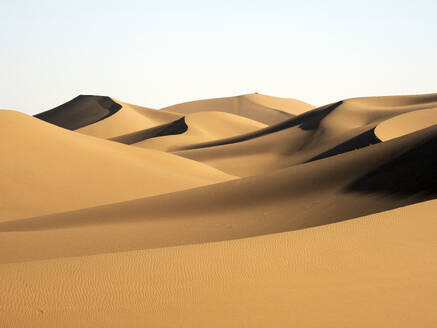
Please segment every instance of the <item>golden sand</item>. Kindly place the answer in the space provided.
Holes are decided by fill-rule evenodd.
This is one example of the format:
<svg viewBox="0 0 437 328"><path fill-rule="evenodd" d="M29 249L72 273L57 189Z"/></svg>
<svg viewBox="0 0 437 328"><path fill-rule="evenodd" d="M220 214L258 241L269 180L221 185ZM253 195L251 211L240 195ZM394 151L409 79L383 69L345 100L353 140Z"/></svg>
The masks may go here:
<svg viewBox="0 0 437 328"><path fill-rule="evenodd" d="M33 117L14 111L0 111L0 146L4 159L0 164L2 174L0 209L0 327L417 327L437 327L437 244L434 239L437 234L437 94L348 99L317 108L298 100L252 94L235 97L200 100L156 110L129 104L107 97L82 96L52 110Z"/></svg>

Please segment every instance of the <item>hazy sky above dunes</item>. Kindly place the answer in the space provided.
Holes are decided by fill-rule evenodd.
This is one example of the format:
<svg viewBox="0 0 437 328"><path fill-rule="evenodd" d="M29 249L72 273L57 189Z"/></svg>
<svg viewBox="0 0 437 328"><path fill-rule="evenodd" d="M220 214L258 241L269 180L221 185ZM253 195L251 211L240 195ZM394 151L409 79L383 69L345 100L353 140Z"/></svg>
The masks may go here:
<svg viewBox="0 0 437 328"><path fill-rule="evenodd" d="M437 1L383 1L223 1L82 1L40 0L36 1L0 0L0 68L0 108L14 109L33 114L56 106L69 100L79 94L101 94L143 106L158 108L180 102L202 98L229 96L253 92L300 99L316 105L320 105L349 97L380 95L437 92Z"/></svg>

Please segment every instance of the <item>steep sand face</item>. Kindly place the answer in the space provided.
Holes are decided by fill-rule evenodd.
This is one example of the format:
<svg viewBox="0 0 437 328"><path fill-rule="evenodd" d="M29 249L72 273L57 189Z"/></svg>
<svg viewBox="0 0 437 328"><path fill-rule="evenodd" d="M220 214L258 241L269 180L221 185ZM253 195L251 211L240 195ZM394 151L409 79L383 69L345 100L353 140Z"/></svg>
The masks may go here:
<svg viewBox="0 0 437 328"><path fill-rule="evenodd" d="M430 201L339 223L304 230L233 241L99 255L2 265L0 285L0 323L6 327L114 327L126 326L195 327L199 326L218 327L258 327L295 325L301 327L410 327L415 326L432 327L436 324L435 310L437 287L435 282L437 245L435 241L437 201Z"/></svg>
<svg viewBox="0 0 437 328"><path fill-rule="evenodd" d="M229 137L233 137L264 128L265 124L239 116L223 112L200 112L185 115L185 122L187 126L187 131L180 134L169 135L160 137L150 138L133 144L138 147L155 149L169 151L167 150L182 148L199 143L212 141Z"/></svg>
<svg viewBox="0 0 437 328"><path fill-rule="evenodd" d="M295 115L314 108L314 106L308 104L294 99L280 98L255 94L232 97L200 100L179 104L163 108L163 110L186 114L199 112L220 111L238 115L270 125L278 123Z"/></svg>
<svg viewBox="0 0 437 328"><path fill-rule="evenodd" d="M0 164L2 175L0 209L0 327L123 327L127 326L192 327L264 327L268 326L331 327L437 327L436 305L437 246L435 242L437 202L437 94L348 99L310 110L293 100L254 94L192 102L157 111L112 100L108 97L84 96L41 114L40 120L12 111L0 111L0 146L4 159Z"/></svg>
<svg viewBox="0 0 437 328"><path fill-rule="evenodd" d="M170 154L137 148L86 136L78 133L59 128L26 115L12 111L0 111L0 148L5 160L0 162L0 169L2 173L0 219L7 220L15 218L33 216L81 208L164 193L228 180L232 177L205 165Z"/></svg>
<svg viewBox="0 0 437 328"><path fill-rule="evenodd" d="M116 113L121 109L121 105L117 103L110 98L103 96L81 95L71 100L66 103L44 112L35 115L35 117L50 123L67 129L74 130L102 120Z"/></svg>

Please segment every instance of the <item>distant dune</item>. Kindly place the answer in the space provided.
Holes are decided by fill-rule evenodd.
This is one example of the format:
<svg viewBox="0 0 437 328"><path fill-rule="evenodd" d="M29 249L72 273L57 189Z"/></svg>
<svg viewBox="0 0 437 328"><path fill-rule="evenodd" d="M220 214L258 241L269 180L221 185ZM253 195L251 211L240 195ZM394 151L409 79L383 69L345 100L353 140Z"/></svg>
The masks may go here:
<svg viewBox="0 0 437 328"><path fill-rule="evenodd" d="M0 148L3 153L0 214L0 327L273 327L437 327L437 286L435 277L437 273L437 94L358 98L346 99L316 108L302 101L256 94L240 96L193 101L157 110L129 104L104 96L80 96L60 106L32 117L15 111L0 110Z"/></svg>
<svg viewBox="0 0 437 328"><path fill-rule="evenodd" d="M171 106L164 108L163 110L185 114L201 112L220 111L238 115L269 125L277 123L313 108L313 106L301 101L289 98L280 98L257 94L249 94L233 97L209 99L188 102Z"/></svg>

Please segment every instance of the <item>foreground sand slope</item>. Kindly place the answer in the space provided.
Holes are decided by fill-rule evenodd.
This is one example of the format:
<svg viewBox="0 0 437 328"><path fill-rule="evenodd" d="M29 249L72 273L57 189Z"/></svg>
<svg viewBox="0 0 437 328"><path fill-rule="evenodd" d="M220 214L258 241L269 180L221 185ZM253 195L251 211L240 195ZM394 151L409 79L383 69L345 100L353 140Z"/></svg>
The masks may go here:
<svg viewBox="0 0 437 328"><path fill-rule="evenodd" d="M380 141L374 134L373 129L386 120L408 112L437 108L437 94L423 95L361 98L354 98L318 108L264 129L231 138L186 146L175 153L181 156L199 161L231 174L239 176L250 176L318 159L374 144ZM431 125L424 122L429 120L429 116L418 119L418 124L422 129Z"/></svg>
<svg viewBox="0 0 437 328"><path fill-rule="evenodd" d="M302 165L295 166L268 174L232 181L179 192L71 212L0 223L0 235L2 242L0 258L3 262L32 260L57 257L85 255L127 250L151 248L241 238L271 233L301 229L336 222L433 198L437 195L437 158L435 152L437 141L437 126L393 140Z"/></svg>
<svg viewBox="0 0 437 328"><path fill-rule="evenodd" d="M296 115L314 108L313 106L301 101L289 98L282 98L274 97L258 94L248 94L239 96L231 97L209 99L193 101L174 105L161 109L162 110L185 114L200 112L218 111L231 113L270 125L279 123Z"/></svg>
<svg viewBox="0 0 437 328"><path fill-rule="evenodd" d="M126 146L121 144L87 136L51 125L35 118L13 111L0 111L0 150L4 159L0 164L2 179L0 186L2 197L0 203L0 220L39 215L94 206L185 189L232 179L232 177L217 170L196 162L166 153Z"/></svg>
<svg viewBox="0 0 437 328"><path fill-rule="evenodd" d="M430 201L344 222L291 232L233 241L93 256L2 265L0 273L0 324L4 327L134 327L142 326L163 327L278 327L294 325L300 327L433 327L437 325L435 312L437 288L437 245L435 238L437 231L437 201Z"/></svg>

